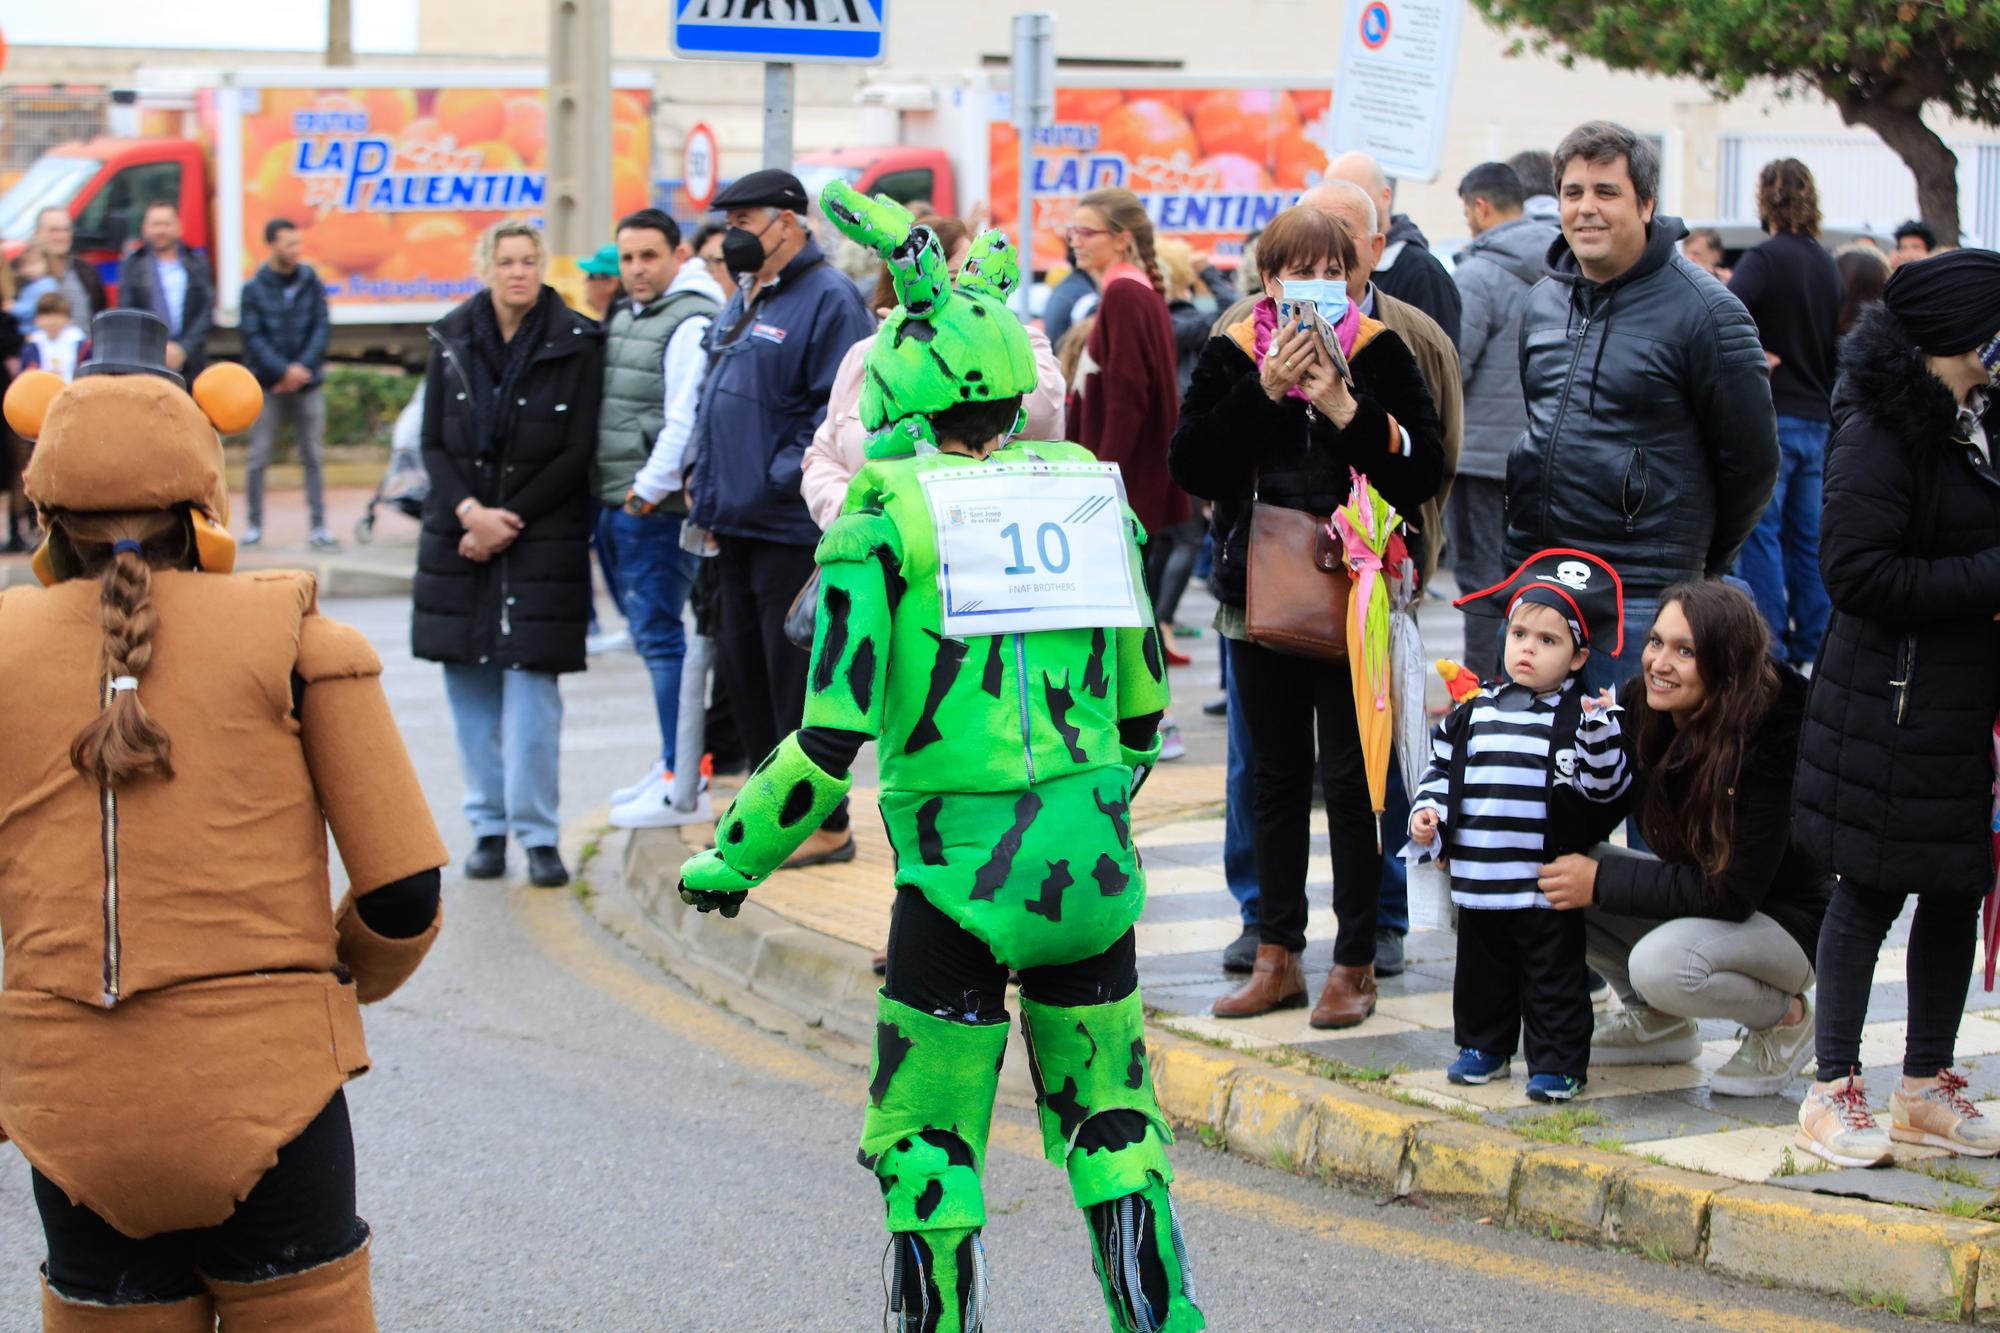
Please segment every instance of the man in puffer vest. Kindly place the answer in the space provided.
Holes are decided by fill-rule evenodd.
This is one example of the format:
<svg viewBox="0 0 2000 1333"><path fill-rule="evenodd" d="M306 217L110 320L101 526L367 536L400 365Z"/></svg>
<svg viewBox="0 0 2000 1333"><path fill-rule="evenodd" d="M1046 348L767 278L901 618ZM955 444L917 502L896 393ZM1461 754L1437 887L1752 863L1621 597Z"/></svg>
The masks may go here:
<svg viewBox="0 0 2000 1333"><path fill-rule="evenodd" d="M611 824L627 828L660 827L705 814L676 812L668 800L675 755L681 675L686 646L681 619L693 576L693 560L679 545L687 501L683 462L707 360L702 340L725 295L703 265L688 260L677 223L662 211L648 208L622 218L615 233L620 275L627 295L609 314L595 481L601 503L599 548L607 553L635 649L650 672L662 742L661 754L641 780L612 794Z"/></svg>

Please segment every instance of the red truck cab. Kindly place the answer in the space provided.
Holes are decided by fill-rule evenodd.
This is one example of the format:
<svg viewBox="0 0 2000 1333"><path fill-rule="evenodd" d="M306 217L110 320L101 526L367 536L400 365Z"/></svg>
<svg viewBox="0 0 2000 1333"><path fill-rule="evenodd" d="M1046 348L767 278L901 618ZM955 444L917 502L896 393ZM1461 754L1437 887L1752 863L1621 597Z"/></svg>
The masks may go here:
<svg viewBox="0 0 2000 1333"><path fill-rule="evenodd" d="M953 168L946 152L936 148L891 146L847 149L799 154L794 167L810 198L816 200L827 181L838 177L866 196L884 194L906 205L918 201L926 201L937 214L957 217L959 209Z"/></svg>
<svg viewBox="0 0 2000 1333"><path fill-rule="evenodd" d="M96 264L108 289L115 288L121 254L137 237L146 204L167 199L179 205L185 245L213 254L213 220L210 213L206 158L200 145L189 139L121 139L108 137L50 149L0 200L0 241L10 259L32 238L38 216L49 208L63 208L73 220L73 253Z"/></svg>

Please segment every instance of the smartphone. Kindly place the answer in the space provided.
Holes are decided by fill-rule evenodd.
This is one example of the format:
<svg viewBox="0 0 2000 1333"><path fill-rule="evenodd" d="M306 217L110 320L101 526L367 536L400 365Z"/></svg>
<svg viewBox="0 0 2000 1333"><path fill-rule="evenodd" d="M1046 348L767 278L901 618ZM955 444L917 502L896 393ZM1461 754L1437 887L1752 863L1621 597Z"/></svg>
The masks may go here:
<svg viewBox="0 0 2000 1333"><path fill-rule="evenodd" d="M1286 295L1280 306L1281 327L1310 327L1317 336L1325 359L1349 386L1353 386L1352 370L1340 348L1337 334L1321 310L1321 300L1326 299L1329 305L1338 304L1345 315L1345 292L1334 293L1321 289L1333 288L1335 283L1296 281L1286 283Z"/></svg>

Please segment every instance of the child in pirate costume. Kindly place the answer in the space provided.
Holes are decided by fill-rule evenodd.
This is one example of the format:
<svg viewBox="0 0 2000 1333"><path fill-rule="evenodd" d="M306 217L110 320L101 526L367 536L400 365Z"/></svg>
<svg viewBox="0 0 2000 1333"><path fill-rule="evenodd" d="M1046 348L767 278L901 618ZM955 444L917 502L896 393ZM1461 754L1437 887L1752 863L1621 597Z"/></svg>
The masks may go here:
<svg viewBox="0 0 2000 1333"><path fill-rule="evenodd" d="M1557 548L1532 555L1505 583L1458 600L1491 604L1507 622L1501 656L1507 680L1460 703L1434 731L1432 760L1413 803L1407 858L1447 861L1458 918L1458 953L1453 995L1455 1038L1462 1050L1447 1074L1453 1083L1479 1084L1508 1075L1518 1033L1524 1028L1531 1100L1569 1101L1586 1082L1592 1027L1582 913L1554 911L1538 887L1538 868L1566 853L1589 851L1608 821L1596 807L1617 799L1631 782L1615 703L1610 690L1595 698L1584 697L1577 675L1589 655L1592 624L1622 636L1622 586L1610 565L1584 552Z"/></svg>
<svg viewBox="0 0 2000 1333"><path fill-rule="evenodd" d="M392 993L420 963L439 929L440 841L379 684L380 663L362 635L317 614L312 576L288 571L234 575L220 437L254 421L262 394L241 366L214 365L187 390L165 365L166 325L146 311L112 310L94 321L94 355L69 386L44 371L21 376L4 400L8 423L39 443L25 481L48 535L33 564L44 587L0 592L0 671L33 706L11 709L0 736L0 931L4 933L4 991L0 991L0 1128L28 1160L47 1243L41 1311L44 1330L188 1333L264 1328L330 1333L373 1330L366 1223L356 1216L353 1148L342 1085L368 1069L359 1006ZM326 840L329 824L353 887L336 911L331 903Z"/></svg>
<svg viewBox="0 0 2000 1333"><path fill-rule="evenodd" d="M859 414L872 435L866 464L817 550L822 585L804 725L760 765L718 825L718 845L683 866L681 896L700 909L732 913L844 796L860 745L878 741L881 810L896 859L897 886L860 1155L883 1189L890 1235L889 1324L901 1333L970 1333L981 1328L985 1296L981 1177L1009 1019L1003 1002L1009 970L1016 971L1046 1155L1065 1169L1087 1222L1111 1326L1122 1333L1185 1333L1203 1326L1169 1189L1168 1130L1151 1092L1133 935L1145 888L1130 831L1129 802L1158 755L1157 723L1169 698L1156 628L1144 594L1136 531L1114 469L1072 443L1006 441L1038 379L1029 340L1003 299L1018 281L1017 257L1001 233L979 236L954 290L936 236L887 199L867 200L837 181L821 197L833 224L887 259L901 300L869 352Z"/></svg>

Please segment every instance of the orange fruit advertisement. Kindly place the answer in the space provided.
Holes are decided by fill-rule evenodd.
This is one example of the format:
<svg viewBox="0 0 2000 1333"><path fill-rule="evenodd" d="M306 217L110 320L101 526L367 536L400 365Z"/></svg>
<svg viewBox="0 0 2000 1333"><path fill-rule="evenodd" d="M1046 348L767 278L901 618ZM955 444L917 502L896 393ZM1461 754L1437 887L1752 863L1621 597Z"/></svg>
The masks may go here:
<svg viewBox="0 0 2000 1333"><path fill-rule="evenodd" d="M547 113L540 89L380 88L268 89L248 105L242 126L244 279L251 277L268 253L262 234L270 219L283 217L300 228L304 261L315 266L335 307L455 303L480 290L473 254L480 231L503 218L541 221L546 191ZM652 191L652 100L648 89L613 90L613 170L609 184L613 216L645 206Z"/></svg>
<svg viewBox="0 0 2000 1333"><path fill-rule="evenodd" d="M1113 185L1131 189L1144 200L1158 235L1178 236L1225 268L1238 262L1245 236L1261 228L1321 177L1327 164L1331 91L1325 88L1064 88L1056 90L1054 126L1038 135L1034 150L1034 264L1040 270L1064 263L1064 234L1081 194ZM988 124L989 202L994 225L1009 228L1017 225L1020 190L1019 134L1010 122L996 118Z"/></svg>

